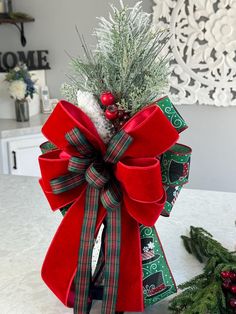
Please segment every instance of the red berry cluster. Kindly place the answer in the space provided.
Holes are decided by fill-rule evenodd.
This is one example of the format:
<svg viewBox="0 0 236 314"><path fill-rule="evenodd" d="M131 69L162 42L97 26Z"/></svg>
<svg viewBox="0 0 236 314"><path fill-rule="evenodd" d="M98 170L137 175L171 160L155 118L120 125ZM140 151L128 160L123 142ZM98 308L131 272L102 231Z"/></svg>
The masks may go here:
<svg viewBox="0 0 236 314"><path fill-rule="evenodd" d="M232 271L222 271L221 274L221 278L223 279L222 288L226 291L228 291L232 293L235 297L230 298L229 303L230 307L236 309L236 272Z"/></svg>
<svg viewBox="0 0 236 314"><path fill-rule="evenodd" d="M128 113L127 113L123 110L119 110L116 104L115 103L115 96L110 92L105 92L101 94L100 99L102 105L106 107L105 112L105 117L109 120L113 121L113 123L117 129L121 128L130 117Z"/></svg>

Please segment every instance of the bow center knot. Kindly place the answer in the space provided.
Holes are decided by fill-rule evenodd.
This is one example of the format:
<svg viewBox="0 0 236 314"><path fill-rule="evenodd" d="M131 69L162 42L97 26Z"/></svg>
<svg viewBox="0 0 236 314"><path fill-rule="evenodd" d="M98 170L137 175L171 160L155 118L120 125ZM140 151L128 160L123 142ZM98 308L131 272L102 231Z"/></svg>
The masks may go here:
<svg viewBox="0 0 236 314"><path fill-rule="evenodd" d="M85 173L85 180L86 180L88 184L97 189L101 190L110 179L110 175L107 169L106 170L106 165L107 164L100 162L95 161L90 164Z"/></svg>
<svg viewBox="0 0 236 314"><path fill-rule="evenodd" d="M70 132L66 133L65 137L71 147L72 146L75 151L79 153L79 156L71 156L68 163L68 173L66 174L51 180L50 183L53 193L58 194L66 192L75 188L87 182L90 187L100 191L100 199L104 207L108 210L114 210L120 206L121 190L117 181L113 173L113 167L119 160L132 142L133 138L122 130L115 135L111 140L104 155L101 154L88 140L78 128L74 128Z"/></svg>

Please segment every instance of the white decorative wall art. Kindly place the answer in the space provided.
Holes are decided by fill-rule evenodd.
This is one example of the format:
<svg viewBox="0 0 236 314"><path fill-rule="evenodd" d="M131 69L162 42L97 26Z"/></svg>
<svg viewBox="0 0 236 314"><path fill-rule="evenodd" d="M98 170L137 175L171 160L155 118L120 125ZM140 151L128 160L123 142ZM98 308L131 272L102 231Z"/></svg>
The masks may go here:
<svg viewBox="0 0 236 314"><path fill-rule="evenodd" d="M175 104L194 104L196 103L210 105L223 106L236 105L236 0L154 0L155 4L153 8L154 17L154 24L158 27L165 28L169 28L172 35L169 46L165 48L164 54L171 49L174 57L171 63L170 90L170 97Z"/></svg>

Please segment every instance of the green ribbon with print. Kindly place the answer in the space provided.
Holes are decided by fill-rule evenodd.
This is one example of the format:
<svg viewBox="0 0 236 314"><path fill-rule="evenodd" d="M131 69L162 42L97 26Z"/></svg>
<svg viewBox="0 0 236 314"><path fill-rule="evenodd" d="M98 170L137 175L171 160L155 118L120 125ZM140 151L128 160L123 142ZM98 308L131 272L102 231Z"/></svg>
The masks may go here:
<svg viewBox="0 0 236 314"><path fill-rule="evenodd" d="M146 227L142 225L140 228L142 255L144 300L145 306L148 306L154 304L159 301L176 292L176 286L167 262L155 227ZM167 199L162 214L164 216L169 216L178 195L184 184L188 182L189 171L191 150L189 147L180 144L176 144L172 148L162 155L161 159L162 177L163 185L167 194Z"/></svg>
<svg viewBox="0 0 236 314"><path fill-rule="evenodd" d="M141 225L140 228L142 262L143 280L143 294L145 307L152 305L174 293L177 291L173 276L168 265L164 252L155 227L148 227ZM162 155L161 158L162 180L164 189L166 190L167 198L162 214L164 216L169 216L178 195L184 184L188 182L189 170L190 164L191 148L181 144L176 144ZM156 105L159 107L173 126L179 133L186 129L187 125L168 97L165 97L157 101Z"/></svg>
<svg viewBox="0 0 236 314"><path fill-rule="evenodd" d="M184 184L188 183L189 172L190 168L191 154L192 151L190 147L180 144L176 144L169 150L162 155L161 160L162 177L163 185L166 191L167 196L167 200L164 207L162 214L164 216L169 216L175 202Z"/></svg>
<svg viewBox="0 0 236 314"><path fill-rule="evenodd" d="M190 159L192 151L190 147L177 143L171 148L161 156L162 179L164 188L165 188L167 196L167 200L164 208L162 214L164 216L169 216L177 197L181 190L184 184L188 182L188 178L190 165ZM180 133L188 127L185 121L172 103L170 99L166 96L155 103L162 111L175 129Z"/></svg>
<svg viewBox="0 0 236 314"><path fill-rule="evenodd" d="M157 101L156 104L162 111L164 114L168 119L176 130L180 133L186 129L188 127L185 121L172 103L170 99L167 96Z"/></svg>

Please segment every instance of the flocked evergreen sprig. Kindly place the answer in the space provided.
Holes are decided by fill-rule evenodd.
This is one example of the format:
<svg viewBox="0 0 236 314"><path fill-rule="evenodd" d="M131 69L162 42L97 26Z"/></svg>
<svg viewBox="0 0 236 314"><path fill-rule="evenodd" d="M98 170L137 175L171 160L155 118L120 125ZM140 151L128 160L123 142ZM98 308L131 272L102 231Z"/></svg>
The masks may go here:
<svg viewBox="0 0 236 314"><path fill-rule="evenodd" d="M154 30L152 26L152 19L151 15L142 11L141 2L139 2L132 8L125 7L121 1L121 9L112 6L113 14L109 16L109 20L101 17L99 27L96 31L98 42L97 50L101 56L103 65L104 81L108 89L116 94L122 108L133 113L137 111L142 107L154 101L163 92L164 88L167 84L168 68L168 58L160 58L160 53L169 39L169 33L163 30Z"/></svg>
<svg viewBox="0 0 236 314"><path fill-rule="evenodd" d="M236 313L235 293L233 291L232 287L236 286L236 257L235 252L230 252L212 237L212 235L202 228L192 227L191 225L189 237L185 236L182 236L183 242L186 249L189 253L194 255L199 261L205 263L203 270L203 273L195 277L189 281L178 287L183 291L170 302L169 308L173 313L180 314L225 314ZM235 308L232 306L235 302Z"/></svg>
<svg viewBox="0 0 236 314"><path fill-rule="evenodd" d="M65 96L66 100L76 105L77 103L77 95L78 89L76 85L74 84L64 83L63 85L62 83L61 89L61 93Z"/></svg>
<svg viewBox="0 0 236 314"><path fill-rule="evenodd" d="M69 85L64 85L64 95L69 99L71 91L75 89L92 93L98 100L103 91L111 91L115 96L118 108L129 112L133 115L144 106L154 101L164 93L167 85L168 71L168 65L169 61L168 56L161 57L160 53L169 39L169 32L165 30L154 30L152 26L152 15L142 11L141 2L138 2L135 6L131 8L124 6L121 0L121 8L112 7L112 14L110 14L108 19L100 18L99 26L95 32L97 39L97 48L91 53L82 36L80 38L84 52L84 58L72 58L72 65L73 73Z"/></svg>

